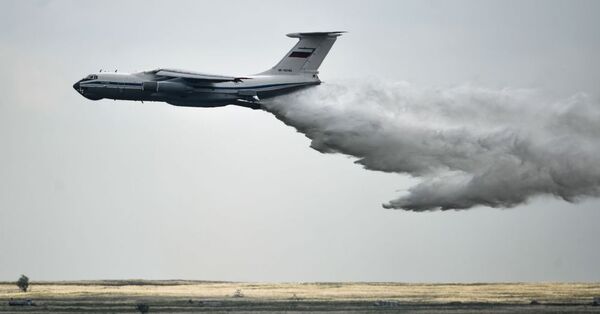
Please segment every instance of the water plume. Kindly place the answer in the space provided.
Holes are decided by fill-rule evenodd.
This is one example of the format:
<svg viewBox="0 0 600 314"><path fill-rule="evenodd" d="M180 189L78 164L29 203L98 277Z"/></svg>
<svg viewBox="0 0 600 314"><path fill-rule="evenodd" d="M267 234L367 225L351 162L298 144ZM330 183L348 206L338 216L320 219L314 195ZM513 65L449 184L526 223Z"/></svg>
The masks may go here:
<svg viewBox="0 0 600 314"><path fill-rule="evenodd" d="M370 170L407 174L421 180L383 207L415 211L465 209L480 205L491 207L513 207L524 203L537 195L553 195L571 203L585 197L594 197L600 194L600 106L584 94L577 94L565 99L551 99L536 91L517 89L490 89L468 85L444 89L420 88L405 82L355 82L329 83L265 102L265 109L282 121L303 133L311 140L311 147L322 153L339 153L357 157L355 162Z"/></svg>

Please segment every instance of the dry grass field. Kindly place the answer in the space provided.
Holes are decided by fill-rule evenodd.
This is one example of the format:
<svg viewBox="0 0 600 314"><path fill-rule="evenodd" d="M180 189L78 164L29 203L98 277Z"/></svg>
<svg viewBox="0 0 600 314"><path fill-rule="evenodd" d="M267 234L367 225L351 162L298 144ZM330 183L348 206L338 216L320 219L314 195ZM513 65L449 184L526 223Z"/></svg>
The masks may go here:
<svg viewBox="0 0 600 314"><path fill-rule="evenodd" d="M15 313L19 312L38 313L54 312L69 313L94 312L101 313L136 313L135 304L142 302L148 304L152 313L217 312L350 312L360 313L375 312L448 313L508 313L516 311L533 313L550 312L600 312L600 306L592 306L593 297L600 297L600 284L569 283L444 284L360 283L250 283L183 281L154 281L131 280L123 281L33 282L28 293L20 292L14 283L0 283L0 313ZM8 306L9 301L31 299L36 306ZM539 304L529 304L535 299Z"/></svg>

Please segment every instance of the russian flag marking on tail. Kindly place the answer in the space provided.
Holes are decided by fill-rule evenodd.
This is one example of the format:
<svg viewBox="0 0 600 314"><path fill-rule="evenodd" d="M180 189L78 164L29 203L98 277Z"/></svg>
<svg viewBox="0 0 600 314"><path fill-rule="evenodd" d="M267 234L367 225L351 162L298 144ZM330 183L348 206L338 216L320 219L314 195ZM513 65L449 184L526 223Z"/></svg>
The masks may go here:
<svg viewBox="0 0 600 314"><path fill-rule="evenodd" d="M318 73L318 69L321 64L338 37L345 32L339 31L333 32L321 32L293 33L287 34L288 37L295 38L299 38L299 41L281 61L271 69L263 73L266 74L287 74Z"/></svg>

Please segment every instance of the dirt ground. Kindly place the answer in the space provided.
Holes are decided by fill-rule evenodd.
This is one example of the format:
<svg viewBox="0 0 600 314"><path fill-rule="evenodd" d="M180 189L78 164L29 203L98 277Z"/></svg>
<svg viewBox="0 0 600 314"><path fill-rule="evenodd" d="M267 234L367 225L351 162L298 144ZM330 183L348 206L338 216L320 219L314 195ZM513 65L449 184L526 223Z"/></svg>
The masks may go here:
<svg viewBox="0 0 600 314"><path fill-rule="evenodd" d="M364 283L251 283L183 281L157 281L130 280L122 281L35 282L31 283L29 293L20 292L14 283L0 283L0 313L16 313L20 312L35 313L81 313L85 312L110 313L135 313L137 304L146 303L151 313L226 312L231 313L294 312L361 313L383 312L426 313L584 313L600 313L600 306L593 306L593 300L600 297L600 283L562 283L440 284ZM9 301L19 301L31 299L36 305L9 306Z"/></svg>

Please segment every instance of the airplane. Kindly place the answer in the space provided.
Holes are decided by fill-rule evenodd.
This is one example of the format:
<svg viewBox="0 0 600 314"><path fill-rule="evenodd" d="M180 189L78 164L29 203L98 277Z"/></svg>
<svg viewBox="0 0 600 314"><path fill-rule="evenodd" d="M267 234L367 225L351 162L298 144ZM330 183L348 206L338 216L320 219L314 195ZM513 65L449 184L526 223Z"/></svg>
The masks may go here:
<svg viewBox="0 0 600 314"><path fill-rule="evenodd" d="M260 100L275 97L320 84L318 69L336 40L344 31L312 32L286 34L292 38L298 38L296 45L272 68L259 74L244 76L235 76L215 75L196 72L164 68L135 73L100 72L91 74L75 83L72 87L84 97L91 100L110 99L121 100L166 102L176 106L199 107L219 107L231 104L254 109L261 109Z"/></svg>

